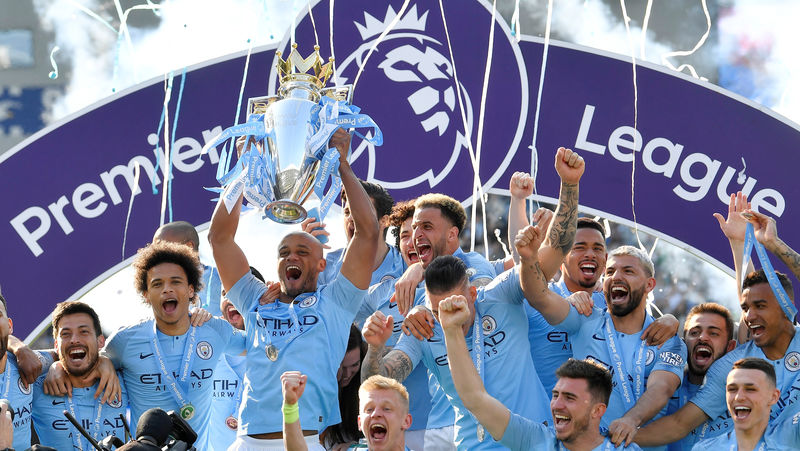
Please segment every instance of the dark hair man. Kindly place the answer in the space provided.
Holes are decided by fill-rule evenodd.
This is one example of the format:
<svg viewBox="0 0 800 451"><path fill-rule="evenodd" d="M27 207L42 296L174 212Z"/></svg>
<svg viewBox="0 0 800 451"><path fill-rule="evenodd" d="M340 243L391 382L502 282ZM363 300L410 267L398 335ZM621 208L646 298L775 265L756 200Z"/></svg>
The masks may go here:
<svg viewBox="0 0 800 451"><path fill-rule="evenodd" d="M58 303L52 314L52 329L59 360L71 383L72 389L66 396L53 396L45 394L43 390L44 375L33 385L33 421L41 444L57 449L91 449L91 445L67 419L63 414L65 410L71 413L97 442L110 435L118 436L124 443L124 424L120 416L125 417L128 405L127 393L123 384L121 388L121 399L113 398L109 400L108 405L103 405L102 400L94 396L98 388L99 376L96 371L99 360L99 351L105 344L97 314L89 305L76 301Z"/></svg>
<svg viewBox="0 0 800 451"><path fill-rule="evenodd" d="M460 295L467 299L470 318L461 331L469 340L486 386L491 394L524 416L537 422L548 421L551 415L545 410L546 396L529 357L527 334L527 322L522 305L524 295L520 287L520 275L516 269L504 273L487 286L478 288L469 285L466 264L454 256L439 256L429 264L425 271L426 297L436 318L441 300L453 295ZM463 406L453 385L452 375L447 365L447 353L440 324L435 322L433 338L423 342L411 336L401 336L395 348L387 352L384 343L392 335L391 318L376 312L367 322L363 330L364 337L370 346L362 368L362 377L378 373L402 381L421 360L446 394L456 413L456 445L461 449L495 449L499 446L486 438L484 430Z"/></svg>
<svg viewBox="0 0 800 451"><path fill-rule="evenodd" d="M520 279L534 283L522 287L531 295L527 298L549 323L571 334L574 356L580 359L589 358L608 367L617 382L601 424L608 429L614 444L630 443L638 427L663 413L671 396L680 385L687 349L676 335L659 348L648 344L641 339L642 332L654 320L646 311L646 295L655 288L654 268L649 256L638 248L623 246L612 251L606 263L604 289L608 310L594 309L589 317L583 316L565 299L548 289L538 261L538 251L542 240L531 226L517 234L517 246L523 270L534 272L535 276Z"/></svg>
<svg viewBox="0 0 800 451"><path fill-rule="evenodd" d="M241 195L230 212L222 201L217 205L212 219L209 238L223 285L229 298L239 312L244 312L245 328L247 335L247 363L244 398L238 421L239 434L231 449L279 449L283 446L281 417L278 409L281 397L278 381L284 371L297 370L312 377L300 404L305 435L316 436L324 425L339 423L337 371L345 353L349 328L363 299L370 282L373 258L376 252L378 225L370 200L346 160L351 136L340 128L334 134L329 143L340 152L339 171L354 221L354 232L351 244L347 248L338 277L326 285L317 286L318 275L325 267L321 244L315 237L305 232L292 232L283 237L278 245L278 275L281 289L276 299L264 299L265 305L258 304L267 291L267 286L250 274L247 258L234 240L242 204Z"/></svg>
<svg viewBox="0 0 800 451"><path fill-rule="evenodd" d="M727 376L726 391L726 405L734 424L734 429L724 434L698 442L692 450L701 451L723 449L754 450L792 450L800 448L800 429L798 425L799 413L781 422L770 422L770 411L772 406L779 402L782 393L776 388L776 373L772 363L759 358L751 358L736 360Z"/></svg>
<svg viewBox="0 0 800 451"><path fill-rule="evenodd" d="M239 354L244 348L244 336L221 318L213 318L200 326L193 326L188 309L196 301L201 285L202 270L196 252L186 245L163 241L157 241L138 251L134 263L134 285L143 299L152 309L154 318L120 329L108 338L104 352L124 376L133 418L137 419L148 409L155 407L178 412L198 434L197 447L206 449L207 445L211 408L214 370L221 356L226 353Z"/></svg>
<svg viewBox="0 0 800 451"><path fill-rule="evenodd" d="M612 389L611 373L594 363L570 359L556 371L558 380L553 389L550 404L550 411L555 421L551 428L511 411L502 403L488 393L469 355L468 347L463 334L463 328L468 325L470 314L465 297L456 295L446 298L439 303L439 317L442 322L450 370L457 393L464 405L477 420L501 444L513 450L560 450L565 448L571 451L601 449L640 449L635 445L628 447L615 447L607 437L600 435L600 422L606 409Z"/></svg>
<svg viewBox="0 0 800 451"><path fill-rule="evenodd" d="M687 364L682 383L671 399L667 411L668 416L687 403L690 398L695 395L703 382L707 371L714 362L736 346L736 342L734 338L734 323L730 312L722 305L712 302L707 302L693 306L688 313L684 324L683 339L687 349ZM730 419L726 416L704 424L694 430L682 440L668 445L667 450L672 451L689 451L697 440L701 440L707 432L722 427L719 423Z"/></svg>
<svg viewBox="0 0 800 451"><path fill-rule="evenodd" d="M396 279L402 275L406 267L397 248L390 246L386 243L386 236L389 225L389 218L395 201L385 188L374 183L359 180L370 199L379 225L380 231L376 239L376 246L377 250L373 260L372 275L370 286L387 279ZM318 278L318 285L323 285L328 283L336 277L342 264L346 248L331 251L326 254L326 267L320 274ZM354 230L354 222L346 194L342 192L342 205L343 221L347 246L352 241ZM325 224L320 222L315 218L307 218L302 224L303 230L316 236L329 234L324 229Z"/></svg>
<svg viewBox="0 0 800 451"><path fill-rule="evenodd" d="M748 327L753 339L740 345L712 364L706 374L705 383L689 401L675 413L639 430L636 436L637 443L650 446L678 441L706 421L727 415L724 402L725 378L735 361L747 357L761 358L773 362L779 383L777 387L781 394L780 400L771 407L771 421L786 421L793 413L787 406L797 403L800 399L800 355L800 335L793 319L787 317L775 295L763 270L750 272L743 281L740 303L743 313L743 321L739 327ZM752 215L750 220L757 223L755 237L767 249L779 256L796 274L800 274L800 255L778 238L775 221L751 210L738 211L732 195L727 221L722 231L728 236L736 257L736 244L733 239L739 229L744 237L745 222L742 214ZM776 273L778 279L793 302L792 284L784 274ZM732 422L724 422L721 428L708 432L707 437L724 433L730 430Z"/></svg>
<svg viewBox="0 0 800 451"><path fill-rule="evenodd" d="M193 249L195 253L199 253L199 236L194 226L188 222L184 221L175 221L163 225L157 229L153 237L153 242L161 240L162 241L172 242L186 245ZM203 265L203 269L201 283L203 289L197 293L199 299L198 306L208 311L214 316L221 316L219 303L221 292L221 284L218 272L213 266Z"/></svg>

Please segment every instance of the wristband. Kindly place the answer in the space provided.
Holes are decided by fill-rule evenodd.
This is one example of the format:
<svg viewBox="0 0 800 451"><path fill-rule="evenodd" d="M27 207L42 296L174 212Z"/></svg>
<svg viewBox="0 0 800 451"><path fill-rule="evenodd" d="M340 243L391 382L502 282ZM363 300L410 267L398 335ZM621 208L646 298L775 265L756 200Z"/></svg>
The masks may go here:
<svg viewBox="0 0 800 451"><path fill-rule="evenodd" d="M282 406L283 417L284 423L289 424L299 421L299 407L297 403L293 404L288 404L284 403Z"/></svg>

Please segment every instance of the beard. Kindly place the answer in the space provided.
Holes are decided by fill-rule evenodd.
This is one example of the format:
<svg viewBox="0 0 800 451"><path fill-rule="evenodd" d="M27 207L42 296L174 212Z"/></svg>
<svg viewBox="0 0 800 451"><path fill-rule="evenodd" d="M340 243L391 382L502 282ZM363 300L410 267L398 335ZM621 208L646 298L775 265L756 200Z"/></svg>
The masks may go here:
<svg viewBox="0 0 800 451"><path fill-rule="evenodd" d="M568 443L575 440L587 431L589 427L589 420L590 414L588 411L583 417L579 418L572 417L572 421L573 425L572 430L570 434L564 437L557 437L560 441Z"/></svg>
<svg viewBox="0 0 800 451"><path fill-rule="evenodd" d="M611 313L616 316L620 317L628 315L639 307L645 295L645 287L640 287L636 290L631 290L629 287L628 294L628 302L623 305L613 304L610 294L610 291L605 292L606 302Z"/></svg>
<svg viewBox="0 0 800 451"><path fill-rule="evenodd" d="M86 375L92 371L96 366L98 362L99 356L97 349L93 351L88 349L85 360L89 363L85 367L79 368L73 368L68 365L68 356L62 356L61 360L65 371L70 375L74 377L82 377Z"/></svg>

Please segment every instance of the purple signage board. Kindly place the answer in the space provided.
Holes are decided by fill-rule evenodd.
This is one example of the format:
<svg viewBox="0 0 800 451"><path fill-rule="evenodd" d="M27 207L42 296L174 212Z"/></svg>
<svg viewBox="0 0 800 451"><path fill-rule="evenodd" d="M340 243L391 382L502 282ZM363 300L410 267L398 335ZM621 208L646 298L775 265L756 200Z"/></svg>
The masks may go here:
<svg viewBox="0 0 800 451"><path fill-rule="evenodd" d="M353 0L334 3L334 21L329 20L330 3L321 0L298 24L295 33L300 54L309 54L318 35L322 56L329 56L331 22L339 83L352 83L363 64L352 101L381 126L385 145L376 148L354 138L352 162L358 176L386 185L398 201L433 191L444 192L471 204L476 166L483 190L506 188L513 171L529 171L534 153L538 159L538 193L544 200L558 197L558 179L551 165L556 147L565 146L578 150L588 163L581 190L582 210L632 224L634 207L639 226L716 264L730 266L729 247L711 213L725 211L729 192L745 190L758 210L777 218L786 242L798 246L785 232L800 229L796 202L800 189L789 172L800 164L800 132L797 125L711 85L651 65L637 66L638 120L634 129L634 94L630 60L560 43L551 43L545 71L535 152L532 146L543 42L526 36L517 44L504 22L491 23L491 7L484 1L445 2L448 39L438 1L413 1L388 34L375 45L404 2ZM46 318L57 301L76 298L147 243L161 220L165 159L157 160L155 149L164 146L164 137L156 135L164 97L164 82L160 78L128 90L40 132L0 157L0 189L4 194L0 223L3 238L0 283L18 334L24 337ZM171 217L201 225L209 221L215 196L202 188L214 185L222 147L200 156L201 147L234 121L246 55L241 54L189 68L180 97L181 73L175 73L168 117L172 155ZM278 81L274 72L274 47L252 52L243 98L274 92ZM482 103L490 29L494 28L492 61ZM125 235L135 164L141 171ZM634 204L631 200L633 152L635 156ZM288 39L278 47L286 51Z"/></svg>

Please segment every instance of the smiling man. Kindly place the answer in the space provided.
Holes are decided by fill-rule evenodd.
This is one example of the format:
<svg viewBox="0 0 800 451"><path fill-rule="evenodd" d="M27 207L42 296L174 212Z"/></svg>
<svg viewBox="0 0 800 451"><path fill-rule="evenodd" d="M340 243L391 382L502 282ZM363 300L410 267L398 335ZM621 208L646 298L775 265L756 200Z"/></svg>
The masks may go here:
<svg viewBox="0 0 800 451"><path fill-rule="evenodd" d="M556 451L565 448L571 451L606 450L639 450L637 445L626 446L614 446L609 438L601 435L599 426L606 409L612 389L611 374L599 365L585 361L570 359L556 371L558 379L552 391L550 410L555 422L553 427L548 427L512 412L498 400L487 393L480 376L473 365L463 333L463 328L468 325L470 313L464 296L451 296L439 302L439 317L442 323L448 354L448 362L456 390L464 405L497 441L512 450L527 450Z"/></svg>
<svg viewBox="0 0 800 451"><path fill-rule="evenodd" d="M705 383L689 401L675 413L660 419L639 430L635 441L641 445L649 446L674 442L683 438L691 431L710 419L724 418L727 414L724 395L726 376L736 361L746 357L754 357L771 361L778 376L778 389L781 394L780 400L771 407L771 421L786 421L794 412L786 407L797 403L800 391L800 338L797 326L786 316L774 294L763 270L750 273L744 280L741 303L744 324L751 332L753 339L737 347L713 363L706 374ZM706 437L711 437L728 432L733 425L731 421L722 421L718 429L706 431ZM791 298L793 285L784 274L776 273L781 284Z"/></svg>
<svg viewBox="0 0 800 451"><path fill-rule="evenodd" d="M362 302L370 281L379 232L373 206L346 159L351 136L339 128L328 143L339 151L339 171L354 223L353 238L345 253L338 276L325 286L318 286L318 275L326 266L320 242L307 232L291 232L281 239L277 246L279 289L277 296L269 296L267 286L250 274L247 258L235 240L242 203L241 195L230 212L221 200L214 212L209 233L209 239L227 296L244 318L248 346L243 403L239 413L239 435L230 449L283 449L282 423L279 411L281 396L279 378L285 371L296 370L312 376L306 394L301 401L302 422L307 439L320 448L318 434L325 425L341 422L337 398L338 388L336 375L346 349L349 328Z"/></svg>
<svg viewBox="0 0 800 451"><path fill-rule="evenodd" d="M674 335L660 348L648 344L640 338L644 330L654 320L646 311L646 295L655 288L654 268L649 256L637 248L630 246L623 246L612 251L608 258L605 270L604 292L609 310L594 309L589 317L583 316L565 299L548 288L538 260L538 250L542 242L531 226L518 233L517 246L523 268L534 272L539 276L520 279L534 284L523 286L532 306L538 310L547 321L570 334L575 358L590 359L610 370L616 383L601 424L608 429L614 444L630 443L638 427L663 414L670 398L681 383L686 355L686 346ZM585 291L572 296L590 296Z"/></svg>
<svg viewBox="0 0 800 451"><path fill-rule="evenodd" d="M733 339L734 329L734 323L730 312L724 306L711 302L695 305L687 315L684 325L683 338L687 348L687 365L681 386L676 392L670 401L666 415L674 413L684 405L696 394L703 382L707 372L713 363L735 347L737 342ZM668 451L689 451L697 441L703 438L710 431L715 431L721 428L723 423L731 420L728 416L721 416L700 426L694 430L683 439L668 446Z"/></svg>
<svg viewBox="0 0 800 451"><path fill-rule="evenodd" d="M759 358L745 358L735 362L727 377L726 388L726 404L734 424L734 430L710 439L701 441L694 446L693 451L702 451L722 449L736 449L740 451L762 451L795 450L800 446L800 428L798 424L799 414L780 422L770 423L770 408L780 401L781 393L776 387L776 373L771 363Z"/></svg>
<svg viewBox="0 0 800 451"><path fill-rule="evenodd" d="M201 265L193 249L185 245L162 241L157 241L138 251L133 264L136 289L152 310L154 318L118 330L107 340L104 352L122 373L129 395L132 417L134 422L148 409L157 407L166 411L173 410L180 414L198 434L197 449L206 449L211 411L214 370L219 360L225 353L240 354L244 348L244 335L221 318L213 318L201 326L190 325L189 305L197 301L197 294L201 287Z"/></svg>
<svg viewBox="0 0 800 451"><path fill-rule="evenodd" d="M98 384L98 377L88 378L98 366L99 349L105 344L105 338L102 334L99 319L94 310L86 304L75 301L58 303L52 315L52 328L58 357L71 383L72 391L66 396L50 396L43 392L44 374L39 378L33 387L33 420L41 444L58 449L91 449L91 445L74 427L63 414L65 410L71 413L92 437L98 441L110 435L118 436L124 443L124 424L121 416L126 418L128 399L124 384L121 388L121 400L111 399L106 406L94 397Z"/></svg>

